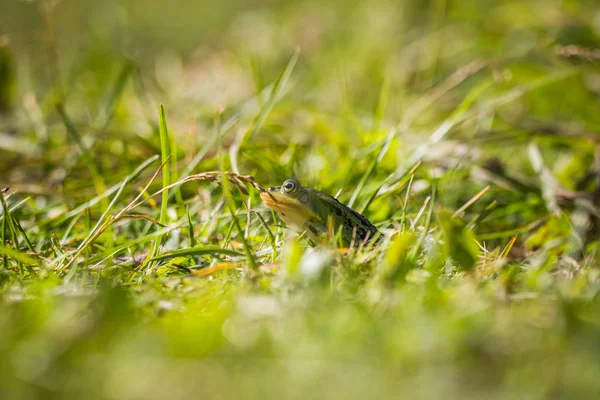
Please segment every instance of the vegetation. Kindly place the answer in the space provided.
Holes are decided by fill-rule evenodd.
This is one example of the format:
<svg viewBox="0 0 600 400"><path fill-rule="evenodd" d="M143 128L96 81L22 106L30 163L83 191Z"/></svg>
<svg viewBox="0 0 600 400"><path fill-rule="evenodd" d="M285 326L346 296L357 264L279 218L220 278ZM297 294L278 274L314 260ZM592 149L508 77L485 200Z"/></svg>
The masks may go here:
<svg viewBox="0 0 600 400"><path fill-rule="evenodd" d="M600 144L600 5L594 0L532 0L394 1L390 0L163 2L37 1L3 4L0 21L0 397L4 399L55 398L135 399L232 398L414 398L557 399L596 398L600 392ZM338 250L333 237L313 246L283 225L261 201L258 188L281 184L288 177L336 197L369 218L386 236L378 245Z"/></svg>

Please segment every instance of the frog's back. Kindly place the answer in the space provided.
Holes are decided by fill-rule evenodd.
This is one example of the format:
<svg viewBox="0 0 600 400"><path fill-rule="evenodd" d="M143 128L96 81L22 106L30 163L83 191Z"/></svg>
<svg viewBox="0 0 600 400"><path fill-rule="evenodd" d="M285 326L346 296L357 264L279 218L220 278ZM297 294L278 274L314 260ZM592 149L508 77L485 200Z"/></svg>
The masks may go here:
<svg viewBox="0 0 600 400"><path fill-rule="evenodd" d="M339 201L335 198L327 194L310 188L311 193L318 199L325 209L322 222L327 224L327 218L331 217L335 223L338 230L341 225L341 232L344 243L348 245L354 240L355 243L366 242L380 235L379 230L364 216Z"/></svg>

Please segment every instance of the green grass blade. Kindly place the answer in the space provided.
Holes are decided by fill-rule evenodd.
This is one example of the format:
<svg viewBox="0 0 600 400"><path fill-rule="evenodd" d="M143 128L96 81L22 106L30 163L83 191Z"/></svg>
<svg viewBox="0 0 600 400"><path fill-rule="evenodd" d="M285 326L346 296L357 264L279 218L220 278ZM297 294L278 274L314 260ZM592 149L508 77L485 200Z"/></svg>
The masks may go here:
<svg viewBox="0 0 600 400"><path fill-rule="evenodd" d="M78 247L77 249L81 250L86 247L89 243L90 239L97 234L99 230L102 225L106 220L111 211L120 197L124 189L129 182L130 181L126 178L121 184L117 192L114 196L109 204L92 229L87 236Z"/></svg>
<svg viewBox="0 0 600 400"><path fill-rule="evenodd" d="M34 249L32 244L27 234L19 222L14 215L12 215L13 223L16 228L21 234L29 250L29 251L34 252Z"/></svg>
<svg viewBox="0 0 600 400"><path fill-rule="evenodd" d="M191 174L192 172L198 165L212 148L214 148L224 136L228 133L236 126L239 121L239 117L232 117L219 128L211 140L206 143L194 157L191 162L186 165L179 178L179 179L183 179Z"/></svg>
<svg viewBox="0 0 600 400"><path fill-rule="evenodd" d="M103 199L110 196L119 190L122 186L124 181L122 181L118 184L115 184L104 192L98 195L64 215L59 221L59 223L65 221L65 220L78 215L83 212L83 211L92 207L99 203ZM146 169L159 158L159 155L155 155L150 157L140 164L131 174L127 175L125 179L129 182L133 181Z"/></svg>
<svg viewBox="0 0 600 400"><path fill-rule="evenodd" d="M437 197L437 182L434 182L433 184L431 196L430 205L422 231L410 254L410 258L416 262L418 256L422 248L424 242L430 230L432 217Z"/></svg>
<svg viewBox="0 0 600 400"><path fill-rule="evenodd" d="M383 81L379 94L378 101L376 107L374 111L372 131L376 132L380 129L381 123L385 115L386 107L387 109L390 87L390 80L388 75L386 74Z"/></svg>
<svg viewBox="0 0 600 400"><path fill-rule="evenodd" d="M224 178L222 181L223 187L223 191L226 201L228 207L232 218L232 222L238 233L244 248L244 251L248 259L249 264L253 270L257 270L258 266L256 262L255 257L247 240L244 234L244 230L242 228L236 215L236 209L234 200L231 191L231 184L228 179Z"/></svg>
<svg viewBox="0 0 600 400"><path fill-rule="evenodd" d="M373 160L363 175L359 183L347 205L351 208L353 207L354 203L360 194L364 186L388 151L390 147L392 141L396 135L396 129L391 129L382 145L376 158L373 159ZM363 212L367 209L364 205L359 212Z"/></svg>
<svg viewBox="0 0 600 400"><path fill-rule="evenodd" d="M120 253L138 245L143 245L162 237L177 229L181 228L182 224L179 224L167 227L137 238L127 241L127 242L104 251L91 257L88 261L90 265L105 261L110 258L115 256Z"/></svg>
<svg viewBox="0 0 600 400"><path fill-rule="evenodd" d="M276 260L277 256L276 241L275 237L272 232L265 220L259 212L254 212L254 213L257 217L266 231L268 235L273 251L272 255L272 259L273 263Z"/></svg>
<svg viewBox="0 0 600 400"><path fill-rule="evenodd" d="M34 258L15 249L6 246L0 243L0 253L13 259L20 263L31 265L40 265L40 261Z"/></svg>
<svg viewBox="0 0 600 400"><path fill-rule="evenodd" d="M180 257L200 255L211 255L215 254L232 256L243 257L245 253L238 252L230 249L226 249L216 246L198 246L189 248L176 250L160 254L151 258L150 261L154 261L167 259L176 257Z"/></svg>
<svg viewBox="0 0 600 400"><path fill-rule="evenodd" d="M92 181L98 195L106 191L106 186L101 174L96 164L95 158L91 154L85 145L77 129L67 114L63 104L59 103L57 106L57 110L66 128L68 135L78 148L85 161L92 178ZM103 204L104 208L105 204Z"/></svg>
<svg viewBox="0 0 600 400"><path fill-rule="evenodd" d="M458 123L467 119L470 115L468 111L478 98L487 90L491 87L493 81L484 81L473 89L462 102L445 121L441 123L435 131L426 142L416 148L408 160L395 171L392 180L392 182L401 180L408 170L421 161L425 155L429 152L431 147L440 142Z"/></svg>
<svg viewBox="0 0 600 400"><path fill-rule="evenodd" d="M4 193L0 191L0 201L3 211L2 215L3 221L3 237L2 244L5 244L7 241L7 232L12 241L12 246L16 249L18 249L18 233L17 229L14 224L14 219L5 200Z"/></svg>
<svg viewBox="0 0 600 400"><path fill-rule="evenodd" d="M171 156L170 149L170 143L164 107L161 103L159 110L159 131L161 147L161 159L164 166L162 170L162 181L161 206L159 219L159 223L164 226L167 225L167 213L169 198L169 192L168 187L171 183L170 178L170 167L168 162ZM156 237L152 250L149 255L143 266L145 267L152 258L157 255L162 241L163 235Z"/></svg>
<svg viewBox="0 0 600 400"><path fill-rule="evenodd" d="M189 234L190 247L195 247L197 242L194 233L194 228L191 217L189 209L189 207L186 207L186 212L187 220L188 224Z"/></svg>
<svg viewBox="0 0 600 400"><path fill-rule="evenodd" d="M163 105L160 105L159 118L159 127L161 150L161 159L162 163L167 163L162 171L162 185L163 189L167 187L171 184L170 177L170 169L167 162L171 156L171 152L170 143L166 119ZM159 220L161 224L165 225L167 221L168 195L168 190L163 190L162 195L161 210Z"/></svg>
<svg viewBox="0 0 600 400"><path fill-rule="evenodd" d="M247 131L241 142L241 147L248 143L252 136L260 130L274 106L282 94L284 89L290 78L293 70L298 60L300 51L297 48L290 57L285 67L274 83L271 93L256 119L250 130Z"/></svg>
<svg viewBox="0 0 600 400"><path fill-rule="evenodd" d="M133 61L126 61L118 75L105 107L103 114L98 118L101 120L100 129L103 130L109 126L113 118L116 106L124 90L128 80L131 74L134 70L134 66Z"/></svg>
<svg viewBox="0 0 600 400"><path fill-rule="evenodd" d="M6 243L7 231L8 230L7 225L7 221L8 219L3 215L1 229L1 237L2 241L0 244L3 245ZM5 270L8 269L8 262L7 255L3 253L3 265ZM0 193L0 197L4 195Z"/></svg>
<svg viewBox="0 0 600 400"><path fill-rule="evenodd" d="M559 183L545 164L539 147L533 142L531 142L528 148L528 152L531 164L536 174L538 175L541 188L541 193L549 212L556 216L561 215L561 209L559 208L556 195L559 188Z"/></svg>
<svg viewBox="0 0 600 400"><path fill-rule="evenodd" d="M291 56L282 72L274 83L269 97L266 102L262 106L257 117L252 125L242 136L237 146L233 146L230 151L231 158L232 170L237 173L240 173L237 166L237 162L239 150L244 147L255 134L260 130L274 106L281 96L285 87L298 60L299 56L299 51L297 48Z"/></svg>

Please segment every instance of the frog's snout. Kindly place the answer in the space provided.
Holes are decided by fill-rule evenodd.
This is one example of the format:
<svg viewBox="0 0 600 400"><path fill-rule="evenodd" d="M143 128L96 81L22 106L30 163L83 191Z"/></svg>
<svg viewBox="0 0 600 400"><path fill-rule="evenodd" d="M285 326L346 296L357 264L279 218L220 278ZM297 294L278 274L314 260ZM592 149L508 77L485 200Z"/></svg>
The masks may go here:
<svg viewBox="0 0 600 400"><path fill-rule="evenodd" d="M277 199L271 193L271 189L270 187L267 191L260 193L260 197L267 205L272 204L277 202Z"/></svg>

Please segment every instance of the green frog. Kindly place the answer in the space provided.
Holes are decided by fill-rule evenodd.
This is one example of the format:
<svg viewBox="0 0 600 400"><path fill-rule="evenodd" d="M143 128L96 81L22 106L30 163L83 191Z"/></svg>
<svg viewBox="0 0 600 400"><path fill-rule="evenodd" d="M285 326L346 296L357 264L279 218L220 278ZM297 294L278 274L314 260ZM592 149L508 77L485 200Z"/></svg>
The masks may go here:
<svg viewBox="0 0 600 400"><path fill-rule="evenodd" d="M306 234L311 240L316 241L328 232L339 233L342 246L347 247L353 245L365 244L372 240L378 240L382 237L380 231L364 216L340 202L336 198L317 190L302 186L296 179L288 179L280 186L270 187L259 195L266 205L275 211L288 226Z"/></svg>

